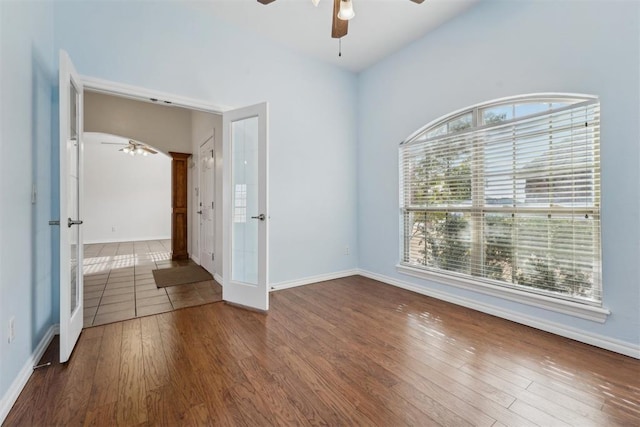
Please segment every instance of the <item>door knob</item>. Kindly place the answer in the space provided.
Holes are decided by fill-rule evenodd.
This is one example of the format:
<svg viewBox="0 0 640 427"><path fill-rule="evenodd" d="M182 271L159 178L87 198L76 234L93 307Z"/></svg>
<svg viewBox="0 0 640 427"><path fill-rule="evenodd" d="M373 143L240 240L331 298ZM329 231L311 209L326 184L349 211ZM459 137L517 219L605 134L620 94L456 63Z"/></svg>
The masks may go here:
<svg viewBox="0 0 640 427"><path fill-rule="evenodd" d="M263 221L265 220L265 216L264 214L260 214L257 216L253 216L250 218L255 219L260 219L258 220Z"/></svg>
<svg viewBox="0 0 640 427"><path fill-rule="evenodd" d="M81 220L73 220L70 218L68 218L68 225L69 229L72 225L79 225L83 224L83 221Z"/></svg>
<svg viewBox="0 0 640 427"><path fill-rule="evenodd" d="M201 210L200 210L196 212L198 213L196 214L200 214L201 215L203 211Z"/></svg>

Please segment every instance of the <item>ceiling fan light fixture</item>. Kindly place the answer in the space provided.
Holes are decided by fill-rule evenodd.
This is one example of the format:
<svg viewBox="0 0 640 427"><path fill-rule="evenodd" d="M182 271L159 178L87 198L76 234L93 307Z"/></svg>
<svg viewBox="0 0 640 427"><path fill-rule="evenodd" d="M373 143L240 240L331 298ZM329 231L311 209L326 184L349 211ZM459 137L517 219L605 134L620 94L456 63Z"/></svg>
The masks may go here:
<svg viewBox="0 0 640 427"><path fill-rule="evenodd" d="M312 0L312 2L316 8L318 5L320 0Z"/></svg>
<svg viewBox="0 0 640 427"><path fill-rule="evenodd" d="M347 21L352 19L355 15L353 8L352 0L341 0L340 3L340 8L337 16L338 16L339 19Z"/></svg>

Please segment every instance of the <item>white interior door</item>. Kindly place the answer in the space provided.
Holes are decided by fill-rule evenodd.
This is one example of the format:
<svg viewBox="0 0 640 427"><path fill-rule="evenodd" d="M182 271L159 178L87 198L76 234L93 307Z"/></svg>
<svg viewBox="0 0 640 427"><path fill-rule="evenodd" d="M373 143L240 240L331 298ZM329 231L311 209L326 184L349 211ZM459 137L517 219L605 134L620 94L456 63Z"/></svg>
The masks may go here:
<svg viewBox="0 0 640 427"><path fill-rule="evenodd" d="M200 163L199 204L198 211L200 219L200 252L199 257L202 267L214 275L214 243L215 239L214 216L214 199L215 179L214 175L215 169L214 140L212 135L205 143L201 145L199 159Z"/></svg>
<svg viewBox="0 0 640 427"><path fill-rule="evenodd" d="M268 130L267 103L255 105L223 113L223 243L224 252L223 263L223 299L232 303L264 311L268 310L269 300L268 281Z"/></svg>
<svg viewBox="0 0 640 427"><path fill-rule="evenodd" d="M69 359L83 327L83 257L81 209L83 162L82 152L83 114L83 86L66 51L60 51L59 72L60 164L60 308L60 360L63 364Z"/></svg>

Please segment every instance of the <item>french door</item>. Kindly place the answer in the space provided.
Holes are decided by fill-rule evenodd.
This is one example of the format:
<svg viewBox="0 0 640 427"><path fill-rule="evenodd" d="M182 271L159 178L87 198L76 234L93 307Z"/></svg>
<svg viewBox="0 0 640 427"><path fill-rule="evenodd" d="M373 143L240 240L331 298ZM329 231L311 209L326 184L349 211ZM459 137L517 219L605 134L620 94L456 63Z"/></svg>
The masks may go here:
<svg viewBox="0 0 640 427"><path fill-rule="evenodd" d="M83 122L83 85L66 51L60 51L59 72L59 104L60 136L60 248L59 266L60 278L60 363L68 361L83 327L83 258L81 206L83 167L82 145Z"/></svg>
<svg viewBox="0 0 640 427"><path fill-rule="evenodd" d="M224 161L223 182L223 247L225 248L223 260L223 299L228 302L263 311L268 310L269 303L268 280L268 152L267 103L251 106L223 113L223 157Z"/></svg>

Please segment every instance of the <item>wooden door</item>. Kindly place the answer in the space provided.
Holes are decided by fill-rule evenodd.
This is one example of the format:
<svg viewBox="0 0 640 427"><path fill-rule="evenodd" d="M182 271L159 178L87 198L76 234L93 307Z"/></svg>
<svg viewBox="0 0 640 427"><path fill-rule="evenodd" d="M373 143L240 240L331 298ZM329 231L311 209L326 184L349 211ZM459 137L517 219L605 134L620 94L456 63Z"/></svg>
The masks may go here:
<svg viewBox="0 0 640 427"><path fill-rule="evenodd" d="M187 185L188 167L188 158L192 155L187 153L182 153L170 152L172 159L172 195L171 199L172 207L172 260L184 260L188 259L188 236L187 232L188 206L187 199L188 189Z"/></svg>

